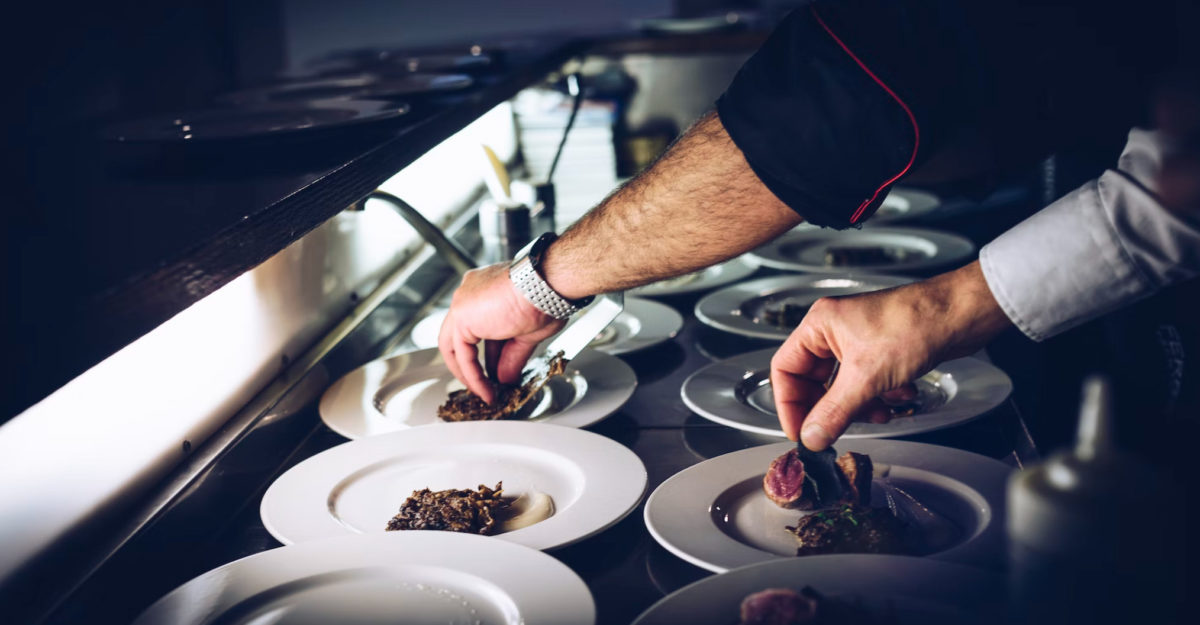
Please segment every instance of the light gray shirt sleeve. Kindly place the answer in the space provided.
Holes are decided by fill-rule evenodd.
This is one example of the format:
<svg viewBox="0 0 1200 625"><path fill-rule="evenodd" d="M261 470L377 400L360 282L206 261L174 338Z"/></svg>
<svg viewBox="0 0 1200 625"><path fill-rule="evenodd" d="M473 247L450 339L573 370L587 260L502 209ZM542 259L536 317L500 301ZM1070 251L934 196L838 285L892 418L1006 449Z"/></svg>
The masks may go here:
<svg viewBox="0 0 1200 625"><path fill-rule="evenodd" d="M1161 133L1134 128L1117 166L1037 213L982 248L979 261L990 290L1009 319L1029 337L1039 341L1152 294L1167 285L1200 275L1200 228L1186 216L1175 214L1163 206L1156 195L1158 173L1171 143Z"/></svg>

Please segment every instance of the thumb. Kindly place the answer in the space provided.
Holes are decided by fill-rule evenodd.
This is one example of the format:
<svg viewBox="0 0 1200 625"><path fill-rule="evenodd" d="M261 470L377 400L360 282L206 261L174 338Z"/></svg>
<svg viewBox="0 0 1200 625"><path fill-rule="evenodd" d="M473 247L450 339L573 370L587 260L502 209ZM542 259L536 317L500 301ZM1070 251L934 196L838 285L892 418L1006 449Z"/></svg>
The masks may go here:
<svg viewBox="0 0 1200 625"><path fill-rule="evenodd" d="M849 426L855 414L878 394L855 372L843 368L828 390L817 402L805 418L801 428L800 439L808 449L819 451L829 447Z"/></svg>

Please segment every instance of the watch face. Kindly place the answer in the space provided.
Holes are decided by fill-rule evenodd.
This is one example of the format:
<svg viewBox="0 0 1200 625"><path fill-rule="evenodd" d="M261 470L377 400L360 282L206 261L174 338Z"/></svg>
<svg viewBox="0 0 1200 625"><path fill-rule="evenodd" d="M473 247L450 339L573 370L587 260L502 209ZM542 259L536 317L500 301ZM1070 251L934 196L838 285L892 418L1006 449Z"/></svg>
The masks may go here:
<svg viewBox="0 0 1200 625"><path fill-rule="evenodd" d="M547 249L557 238L556 234L552 232L546 232L533 241L530 245L528 254L533 265L540 272L540 265Z"/></svg>

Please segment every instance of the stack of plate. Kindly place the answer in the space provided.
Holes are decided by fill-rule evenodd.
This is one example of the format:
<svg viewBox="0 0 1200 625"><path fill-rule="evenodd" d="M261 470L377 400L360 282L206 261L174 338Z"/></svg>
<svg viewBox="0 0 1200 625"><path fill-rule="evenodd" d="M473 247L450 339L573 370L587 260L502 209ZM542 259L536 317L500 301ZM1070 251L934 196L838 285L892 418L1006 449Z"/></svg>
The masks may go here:
<svg viewBox="0 0 1200 625"><path fill-rule="evenodd" d="M612 130L614 110L604 103L588 101L583 104L567 139L553 179L556 189L556 220L560 230L571 224L606 197L619 183ZM546 89L525 89L514 99L514 107L522 150L531 180L542 181L546 179L564 133L571 108L571 98L559 92Z"/></svg>

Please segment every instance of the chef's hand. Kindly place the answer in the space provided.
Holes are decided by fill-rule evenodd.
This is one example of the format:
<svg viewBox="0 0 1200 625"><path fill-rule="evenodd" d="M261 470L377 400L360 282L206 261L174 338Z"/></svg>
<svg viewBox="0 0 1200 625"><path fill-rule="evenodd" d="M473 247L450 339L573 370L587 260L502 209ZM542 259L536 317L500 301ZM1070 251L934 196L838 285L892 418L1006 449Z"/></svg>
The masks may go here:
<svg viewBox="0 0 1200 625"><path fill-rule="evenodd" d="M925 281L877 292L818 300L772 359L771 374L775 402L783 430L791 440L800 440L810 449L821 450L831 445L857 417L878 421L888 419L887 407L877 398L900 399L913 396L910 383L944 360L972 354L1011 323L990 294L978 261L960 269ZM824 388L837 361L841 365L831 386Z"/></svg>
<svg viewBox="0 0 1200 625"><path fill-rule="evenodd" d="M522 369L539 343L559 330L564 323L541 312L516 290L509 279L507 262L469 271L464 275L439 333L439 349L451 372L474 393L490 404L494 399L494 387L486 378L478 360L477 343L486 340L486 361L489 373L502 383L515 383L519 379Z"/></svg>

